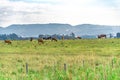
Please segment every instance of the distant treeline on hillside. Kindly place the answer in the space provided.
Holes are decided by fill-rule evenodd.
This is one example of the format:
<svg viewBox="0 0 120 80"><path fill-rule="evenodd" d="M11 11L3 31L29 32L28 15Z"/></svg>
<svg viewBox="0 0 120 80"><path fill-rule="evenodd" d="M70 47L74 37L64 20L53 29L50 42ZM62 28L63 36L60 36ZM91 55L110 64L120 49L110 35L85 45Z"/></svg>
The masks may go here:
<svg viewBox="0 0 120 80"><path fill-rule="evenodd" d="M44 34L46 35L41 34L37 36L39 37L32 37L33 36L29 37L23 37L16 35L18 34L13 33L11 34L0 34L0 40L8 40L6 39L13 40L26 40L32 38L30 37L35 38L33 39L41 38L46 39L44 38L51 37L59 39L63 39L61 38L64 37L64 39L74 39L75 38L75 34L74 33L68 34L70 35L66 35L62 34L64 35L56 34L50 35Z"/></svg>
<svg viewBox="0 0 120 80"><path fill-rule="evenodd" d="M17 35L14 33L10 34L0 34L0 40L4 40L8 39L13 40L17 40L24 39L22 37Z"/></svg>
<svg viewBox="0 0 120 80"><path fill-rule="evenodd" d="M76 38L74 33L73 32L71 33L68 35L69 34L64 35L66 34L52 34L54 35L43 34L45 35L41 34L37 37L41 38L46 39L49 37L55 38L59 39L59 40L64 38L65 39L75 39Z"/></svg>
<svg viewBox="0 0 120 80"><path fill-rule="evenodd" d="M97 38L97 35L88 35L74 36L76 35L72 32L69 34L55 34L51 35L47 34L39 34L38 37L31 37L33 36L26 37L18 36L18 35L14 33L10 34L0 34L0 40L8 40L6 39L13 40L29 40L31 38L36 39L40 38L47 39L49 37L55 38L59 39L59 40L64 38L65 39L74 39L78 37L81 37L82 39L86 39L90 38L88 39ZM107 38L120 38L120 34L119 31L116 35L115 37L113 34L106 34Z"/></svg>

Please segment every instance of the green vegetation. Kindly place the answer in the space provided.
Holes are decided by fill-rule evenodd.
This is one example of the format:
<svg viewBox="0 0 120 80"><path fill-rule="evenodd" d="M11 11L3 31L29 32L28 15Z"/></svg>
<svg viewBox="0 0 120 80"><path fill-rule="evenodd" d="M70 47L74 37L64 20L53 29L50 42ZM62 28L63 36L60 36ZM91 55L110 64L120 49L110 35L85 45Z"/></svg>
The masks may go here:
<svg viewBox="0 0 120 80"><path fill-rule="evenodd" d="M31 42L27 40L12 41L12 44L6 44L2 41L0 41L0 80L119 80L120 78L120 52L120 39L82 39L80 40L60 40L57 42L52 41L47 41L46 40L44 44L38 44L37 39L32 42ZM26 71L26 63L28 63L28 74ZM66 66L63 65L66 64Z"/></svg>

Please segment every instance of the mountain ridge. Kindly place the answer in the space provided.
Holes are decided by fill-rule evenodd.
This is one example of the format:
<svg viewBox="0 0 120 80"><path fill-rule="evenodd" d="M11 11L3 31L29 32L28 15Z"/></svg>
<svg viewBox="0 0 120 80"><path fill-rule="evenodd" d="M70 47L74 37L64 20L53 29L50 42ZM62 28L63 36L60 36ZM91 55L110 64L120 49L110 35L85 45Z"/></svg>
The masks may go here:
<svg viewBox="0 0 120 80"><path fill-rule="evenodd" d="M70 34L71 32L75 33L76 36L87 35L91 35L106 34L111 34L109 33L116 34L118 32L120 32L120 26L112 26L104 25L88 24L82 24L73 26L69 24L53 23L49 23L47 24L14 24L4 28L0 27L0 34L9 34L14 33L18 35L28 37L32 36L34 37L38 37L39 34Z"/></svg>

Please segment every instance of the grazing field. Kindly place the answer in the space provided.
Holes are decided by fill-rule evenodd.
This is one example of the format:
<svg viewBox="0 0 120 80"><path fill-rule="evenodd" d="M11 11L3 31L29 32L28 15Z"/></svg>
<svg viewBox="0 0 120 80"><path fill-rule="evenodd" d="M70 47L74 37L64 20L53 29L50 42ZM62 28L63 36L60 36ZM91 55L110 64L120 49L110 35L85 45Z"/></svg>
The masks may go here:
<svg viewBox="0 0 120 80"><path fill-rule="evenodd" d="M12 41L12 44L8 44L3 42L5 41L0 41L0 80L120 80L120 39L81 39L79 40L58 40L57 42L53 41L46 40L43 44L38 44L37 40L33 40L31 43L29 40L21 40L17 41L17 40Z"/></svg>

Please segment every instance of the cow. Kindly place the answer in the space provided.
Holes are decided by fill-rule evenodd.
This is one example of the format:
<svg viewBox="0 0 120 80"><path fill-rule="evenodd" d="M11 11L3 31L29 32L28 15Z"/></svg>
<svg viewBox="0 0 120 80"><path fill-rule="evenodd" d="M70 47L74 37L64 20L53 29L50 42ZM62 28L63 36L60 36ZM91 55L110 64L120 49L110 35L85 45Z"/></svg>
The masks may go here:
<svg viewBox="0 0 120 80"><path fill-rule="evenodd" d="M39 38L38 41L39 45L40 43L44 44L44 43L43 39Z"/></svg>
<svg viewBox="0 0 120 80"><path fill-rule="evenodd" d="M98 35L98 38L106 38L106 35L104 34L100 34L102 35Z"/></svg>
<svg viewBox="0 0 120 80"><path fill-rule="evenodd" d="M47 40L49 40L53 37L49 36L51 37L47 37Z"/></svg>
<svg viewBox="0 0 120 80"><path fill-rule="evenodd" d="M78 39L82 39L79 35L77 38Z"/></svg>
<svg viewBox="0 0 120 80"><path fill-rule="evenodd" d="M13 43L9 40L4 40L5 43L11 44Z"/></svg>
<svg viewBox="0 0 120 80"><path fill-rule="evenodd" d="M30 39L31 43L33 40L32 36Z"/></svg>
<svg viewBox="0 0 120 80"><path fill-rule="evenodd" d="M57 43L57 39L55 38L51 38L51 41L56 41Z"/></svg>
<svg viewBox="0 0 120 80"><path fill-rule="evenodd" d="M50 37L43 37L44 40L50 40L52 38Z"/></svg>

